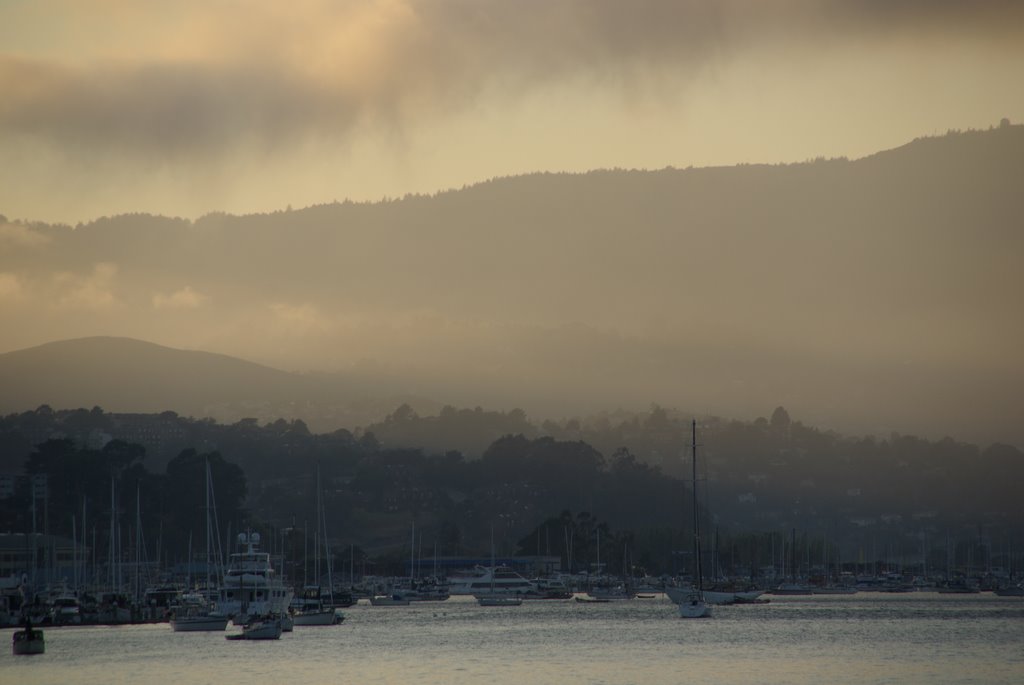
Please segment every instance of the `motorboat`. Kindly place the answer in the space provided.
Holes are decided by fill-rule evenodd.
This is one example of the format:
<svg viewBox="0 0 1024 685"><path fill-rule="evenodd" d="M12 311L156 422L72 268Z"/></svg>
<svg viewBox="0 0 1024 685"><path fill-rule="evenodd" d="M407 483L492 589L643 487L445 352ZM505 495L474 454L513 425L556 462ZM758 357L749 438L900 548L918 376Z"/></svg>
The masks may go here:
<svg viewBox="0 0 1024 685"><path fill-rule="evenodd" d="M219 611L207 601L206 597L197 592L183 594L179 603L171 608L170 625L175 632L212 632L225 630L229 619L227 615Z"/></svg>
<svg viewBox="0 0 1024 685"><path fill-rule="evenodd" d="M538 589L535 583L524 577L507 566L493 566L487 567L477 565L471 574L463 576L454 576L449 578L449 591L451 595L475 595L488 593L515 594L521 594L536 593Z"/></svg>

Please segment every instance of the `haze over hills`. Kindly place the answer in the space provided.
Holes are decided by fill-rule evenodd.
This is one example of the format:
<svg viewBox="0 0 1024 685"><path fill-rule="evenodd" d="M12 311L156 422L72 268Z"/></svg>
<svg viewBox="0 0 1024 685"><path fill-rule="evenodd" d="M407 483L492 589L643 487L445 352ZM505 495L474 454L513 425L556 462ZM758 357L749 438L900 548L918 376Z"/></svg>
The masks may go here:
<svg viewBox="0 0 1024 685"><path fill-rule="evenodd" d="M1019 267L1024 251L1024 126L1007 126L924 139L856 161L826 160L788 165L530 175L499 179L456 191L371 204L340 203L250 216L210 215L194 220L125 214L76 227L0 222L0 349L15 350L55 340L101 335L137 338L173 347L215 351L283 369L340 373L350 384L248 366L231 371L235 382L209 383L209 375L168 371L166 400L204 394L207 405L230 401L228 388L250 380L233 398L279 392L291 397L415 395L458 406L521 407L533 418L561 417L617 407L644 408L653 403L748 419L782 403L810 423L851 433L908 433L1024 445L1021 415L1024 274ZM82 385L102 387L109 375L83 371L84 359L55 383L72 398ZM5 384L5 410L30 409L44 401L36 389ZM139 403L138 411L175 408L146 392L162 385L155 380L118 396ZM129 409L100 401L82 401L108 410ZM19 371L28 369L32 355L18 358Z"/></svg>
<svg viewBox="0 0 1024 685"><path fill-rule="evenodd" d="M220 354L174 349L134 339L98 336L50 343L0 355L0 413L14 413L46 404L56 408L90 408L97 405L108 411L127 413L157 413L171 410L183 415L232 422L249 417L262 419L303 418L314 428L325 432L341 427L355 427L376 421L402 403L411 401L428 411L437 408L423 399L398 396L382 396L367 392L342 377L291 373Z"/></svg>

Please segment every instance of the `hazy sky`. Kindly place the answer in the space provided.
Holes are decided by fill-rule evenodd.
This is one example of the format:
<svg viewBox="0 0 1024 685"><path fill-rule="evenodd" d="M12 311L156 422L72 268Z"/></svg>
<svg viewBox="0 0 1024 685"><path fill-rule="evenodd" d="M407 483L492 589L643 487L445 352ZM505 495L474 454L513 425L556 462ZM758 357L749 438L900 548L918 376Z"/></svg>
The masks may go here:
<svg viewBox="0 0 1024 685"><path fill-rule="evenodd" d="M534 171L717 165L751 161L798 161L817 156L861 156L924 135L1024 119L1024 2L978 0L431 0L179 0L172 2L125 0L0 0L0 212L9 218L72 222L136 210L191 217L217 209L238 213L439 190L500 176Z"/></svg>

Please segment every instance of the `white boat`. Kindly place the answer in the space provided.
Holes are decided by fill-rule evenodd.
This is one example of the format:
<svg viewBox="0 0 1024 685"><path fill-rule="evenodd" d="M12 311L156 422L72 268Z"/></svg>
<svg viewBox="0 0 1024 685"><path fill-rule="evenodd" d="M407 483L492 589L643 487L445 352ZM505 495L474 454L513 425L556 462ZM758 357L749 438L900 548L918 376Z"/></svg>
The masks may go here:
<svg viewBox="0 0 1024 685"><path fill-rule="evenodd" d="M170 624L174 632L212 632L225 630L230 617L216 610L214 606L200 592L183 593L179 603L171 609Z"/></svg>
<svg viewBox="0 0 1024 685"><path fill-rule="evenodd" d="M26 622L24 629L15 631L12 636L12 651L13 655L28 655L43 654L45 651L45 640L43 630L33 629L30 622Z"/></svg>
<svg viewBox="0 0 1024 685"><path fill-rule="evenodd" d="M486 593L491 593L492 586L495 592L506 594L525 594L539 592L536 584L524 577L507 566L476 566L472 573L468 575L449 577L449 594L454 595L474 595Z"/></svg>
<svg viewBox="0 0 1024 685"><path fill-rule="evenodd" d="M263 617L254 619L244 625L241 632L226 635L226 639L233 640L262 640L279 639L283 631L282 623L280 617Z"/></svg>
<svg viewBox="0 0 1024 685"><path fill-rule="evenodd" d="M522 605L522 598L512 595L501 595L496 594L492 595L482 595L477 598L478 605L485 607L518 606Z"/></svg>
<svg viewBox="0 0 1024 685"><path fill-rule="evenodd" d="M677 604L681 618L699 618L710 617L712 614L712 608L706 601L703 593L698 590L694 590L691 594L682 601Z"/></svg>
<svg viewBox="0 0 1024 685"><path fill-rule="evenodd" d="M222 582L218 607L224 613L233 617L236 623L243 617L255 615L285 614L294 593L276 574L272 566L269 553L257 551L260 540L259 533L252 532L239 534L238 543L245 551L231 554Z"/></svg>
<svg viewBox="0 0 1024 685"><path fill-rule="evenodd" d="M371 605L376 606L407 606L410 604L410 600L397 593L386 595L376 595L371 597L370 600Z"/></svg>
<svg viewBox="0 0 1024 685"><path fill-rule="evenodd" d="M676 605L682 618L703 618L712 616L712 607L706 601L703 590L703 580L699 526L698 509L696 467L697 460L696 421L692 420L692 474L694 543L695 573L697 581L692 592Z"/></svg>
<svg viewBox="0 0 1024 685"><path fill-rule="evenodd" d="M496 566L493 527L492 525L491 534L491 564L489 578L489 592L475 595L479 606L489 607L504 606L521 606L523 597L517 589L505 588L499 588L496 583L499 575L499 567ZM532 586L533 584L509 569L509 573L521 578ZM529 591L534 591L536 587L530 587Z"/></svg>

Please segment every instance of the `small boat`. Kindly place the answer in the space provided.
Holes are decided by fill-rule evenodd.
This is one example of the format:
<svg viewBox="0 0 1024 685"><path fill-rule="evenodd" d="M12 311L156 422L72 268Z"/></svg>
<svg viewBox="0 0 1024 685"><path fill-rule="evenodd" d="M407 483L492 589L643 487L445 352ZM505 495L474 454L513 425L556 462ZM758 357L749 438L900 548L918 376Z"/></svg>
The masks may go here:
<svg viewBox="0 0 1024 685"><path fill-rule="evenodd" d="M229 621L229 616L217 611L204 594L197 592L181 594L181 603L171 608L170 624L174 632L199 632L224 631Z"/></svg>
<svg viewBox="0 0 1024 685"><path fill-rule="evenodd" d="M575 595L575 601L581 603L610 603L611 599L589 596Z"/></svg>
<svg viewBox="0 0 1024 685"><path fill-rule="evenodd" d="M334 609L321 609L317 610L308 610L298 611L291 615L294 626L315 626L334 625L341 622L340 618Z"/></svg>
<svg viewBox="0 0 1024 685"><path fill-rule="evenodd" d="M173 632L213 632L225 630L229 620L227 616L213 612L199 609L190 609L175 614L170 621Z"/></svg>
<svg viewBox="0 0 1024 685"><path fill-rule="evenodd" d="M512 606L521 606L523 599L513 595L507 595L495 594L493 595L483 595L477 596L477 601L479 606L489 607Z"/></svg>
<svg viewBox="0 0 1024 685"><path fill-rule="evenodd" d="M282 623L280 618L272 617L256 618L243 626L241 633L237 633L226 635L226 639L231 640L263 640L280 639L282 632Z"/></svg>
<svg viewBox="0 0 1024 685"><path fill-rule="evenodd" d="M30 621L26 621L24 629L15 631L12 637L12 651L14 655L28 655L43 654L45 651L45 645L44 634L42 630L33 629Z"/></svg>
<svg viewBox="0 0 1024 685"><path fill-rule="evenodd" d="M407 606L410 604L410 600L396 593L395 594L374 596L369 599L372 606Z"/></svg>

